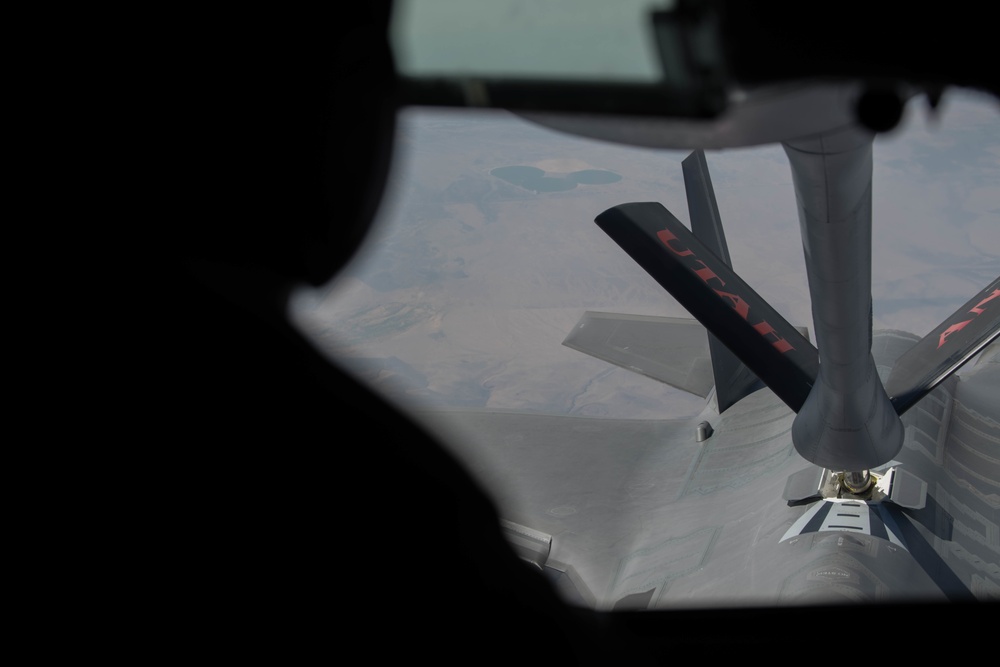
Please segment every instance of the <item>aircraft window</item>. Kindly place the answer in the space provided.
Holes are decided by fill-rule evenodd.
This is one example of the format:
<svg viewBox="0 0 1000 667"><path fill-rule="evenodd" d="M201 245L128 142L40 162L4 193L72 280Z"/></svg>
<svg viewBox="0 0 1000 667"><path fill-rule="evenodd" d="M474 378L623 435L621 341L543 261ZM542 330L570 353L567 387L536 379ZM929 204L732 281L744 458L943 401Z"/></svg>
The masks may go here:
<svg viewBox="0 0 1000 667"><path fill-rule="evenodd" d="M479 75L483 76L601 80L641 82L658 80L660 73L648 16L652 9L668 9L674 2L650 0L620 0L612 3L601 0L549 0L543 3L532 0L397 0L394 4L391 38L398 71L407 76L430 76Z"/></svg>
<svg viewBox="0 0 1000 667"><path fill-rule="evenodd" d="M638 360L666 355L684 359L691 378L701 371L682 331L668 340L643 335L643 327L657 317L690 318L689 314L594 223L596 215L625 202L660 202L689 226L682 162L691 151L650 149L574 137L499 110L456 111L409 108L399 116L395 161L377 221L355 260L327 286L297 293L289 309L294 322L322 351L387 397L454 440L455 452L498 498L511 535L538 565L557 571L574 596L602 609L815 600L836 590L853 600L950 594L987 597L1000 591L995 441L996 396L965 382L975 360L959 372L962 381L911 410L902 451L909 493L903 514L859 511L846 529L845 509L821 505L859 501L834 494L812 499L815 477L796 477L791 500L781 497L787 481L809 465L791 449L791 412L760 389L720 416L706 398L659 381ZM913 343L899 331L924 337L1000 274L1000 136L995 99L947 93L934 120L914 98L899 129L874 142L872 190L872 300L874 329L897 331L873 346L875 357ZM780 145L705 151L734 271L792 325L814 328L790 164ZM612 362L562 344L588 312L627 314L633 324L610 340ZM696 438L702 421L712 427L711 437ZM425 3L438 11L465 3ZM414 60L433 65L433 53Z"/></svg>

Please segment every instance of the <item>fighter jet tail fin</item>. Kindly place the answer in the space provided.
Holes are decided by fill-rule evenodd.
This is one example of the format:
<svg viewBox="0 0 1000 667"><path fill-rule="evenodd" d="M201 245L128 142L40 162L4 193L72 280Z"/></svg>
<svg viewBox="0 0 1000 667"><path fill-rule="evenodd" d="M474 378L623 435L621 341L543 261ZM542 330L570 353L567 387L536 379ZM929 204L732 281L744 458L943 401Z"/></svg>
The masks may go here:
<svg viewBox="0 0 1000 667"><path fill-rule="evenodd" d="M1000 336L1000 276L963 305L905 353L896 361L884 387L897 413L902 414L949 376Z"/></svg>
<svg viewBox="0 0 1000 667"><path fill-rule="evenodd" d="M653 202L623 204L607 210L596 218L597 224L665 289L698 320L741 362L797 413L805 401L818 373L818 352L806 337L790 324L661 204Z"/></svg>
<svg viewBox="0 0 1000 667"><path fill-rule="evenodd" d="M732 263L704 151L696 150L682 161L682 167L692 233L721 261L732 270ZM718 407L720 413L754 391L761 389L764 383L710 331L707 336L711 357Z"/></svg>

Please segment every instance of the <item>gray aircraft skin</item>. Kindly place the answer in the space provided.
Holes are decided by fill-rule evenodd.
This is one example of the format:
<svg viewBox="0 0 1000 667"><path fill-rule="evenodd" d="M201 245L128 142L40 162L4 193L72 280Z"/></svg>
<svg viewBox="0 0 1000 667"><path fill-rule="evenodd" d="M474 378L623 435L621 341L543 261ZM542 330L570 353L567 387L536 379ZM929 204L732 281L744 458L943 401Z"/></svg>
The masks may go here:
<svg viewBox="0 0 1000 667"><path fill-rule="evenodd" d="M794 413L767 388L751 393L720 415L713 394L701 414L686 420L636 420L537 415L479 410L418 413L431 428L446 434L470 469L495 496L507 521L507 534L523 555L554 576L569 600L602 609L670 607L688 605L860 602L989 599L1000 597L997 452L1000 441L1000 355L995 344L960 378L952 376L901 417L905 438L897 457L872 472L904 476L920 508L897 506L882 493L872 501L830 491L799 504L785 497L796 483L815 497L823 471L797 454L791 440ZM878 331L873 338L873 354L880 376L885 377L897 357L918 339L899 331ZM711 435L699 442L703 422L711 424Z"/></svg>
<svg viewBox="0 0 1000 667"><path fill-rule="evenodd" d="M445 439L499 503L507 536L522 556L549 574L569 601L598 609L652 609L702 605L961 600L998 600L1000 593L1000 345L996 342L1000 284L992 282L966 310L976 316L990 310L991 328L943 373L937 374L914 404L900 409L885 389L899 359L920 340L907 332L871 330L872 133L854 124L850 88L819 85L749 96L724 119L697 126L658 119L639 126L575 116L532 114L532 120L560 130L639 145L693 149L781 142L788 156L795 186L812 305L819 372L798 411L755 378L696 321L587 312L564 342L570 347L706 397L703 411L690 419L645 421L539 415L480 410L420 411L416 416ZM730 263L719 225L720 240L712 240L709 227L692 230L726 265ZM720 389L720 367L743 377ZM867 489L852 483L852 474L867 477ZM978 360L949 375L978 352Z"/></svg>

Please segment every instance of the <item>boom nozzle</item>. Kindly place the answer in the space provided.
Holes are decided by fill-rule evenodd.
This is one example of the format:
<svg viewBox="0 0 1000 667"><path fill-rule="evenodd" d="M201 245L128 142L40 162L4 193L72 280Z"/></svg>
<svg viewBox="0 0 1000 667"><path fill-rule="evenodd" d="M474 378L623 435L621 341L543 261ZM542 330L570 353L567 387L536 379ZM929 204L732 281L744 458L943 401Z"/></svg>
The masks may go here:
<svg viewBox="0 0 1000 667"><path fill-rule="evenodd" d="M856 472L845 472L843 476L843 481L845 488L853 494L861 494L868 490L872 484L872 478L868 470L863 470Z"/></svg>

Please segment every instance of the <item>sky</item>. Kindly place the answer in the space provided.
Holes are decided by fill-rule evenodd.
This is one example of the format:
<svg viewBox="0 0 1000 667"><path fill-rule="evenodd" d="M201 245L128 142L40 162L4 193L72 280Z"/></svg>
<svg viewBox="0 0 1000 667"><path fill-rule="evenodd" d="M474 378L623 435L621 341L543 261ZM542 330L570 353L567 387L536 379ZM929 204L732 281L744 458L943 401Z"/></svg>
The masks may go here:
<svg viewBox="0 0 1000 667"><path fill-rule="evenodd" d="M560 345L585 310L680 317L689 315L593 223L594 217L611 206L632 201L659 201L687 225L688 217L680 164L688 152L646 149L579 138L543 128L507 112L407 109L399 117L395 156L387 192L368 238L351 264L323 288L299 291L289 307L293 321L323 352L399 404L423 407L481 407L504 410L649 419L697 414L703 400ZM970 93L946 96L936 115L928 114L922 100L912 101L900 127L875 141L873 181L873 303L875 328L901 329L923 336L1000 273L1000 118L996 101ZM782 148L776 145L706 152L735 271L793 324L811 327L811 314L791 174ZM500 167L533 167L568 186L556 191L533 191L490 173ZM622 178L608 183L573 183L574 172L606 169Z"/></svg>

